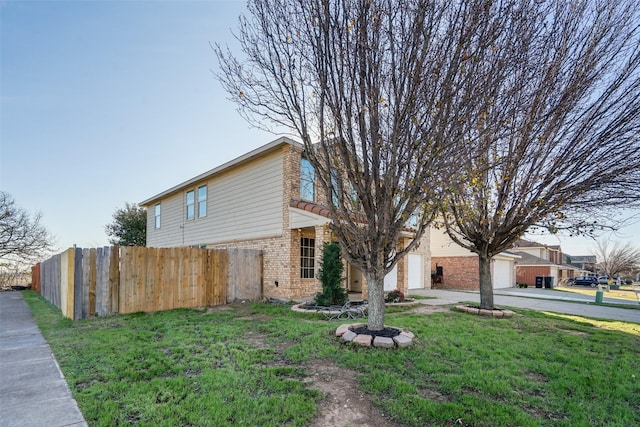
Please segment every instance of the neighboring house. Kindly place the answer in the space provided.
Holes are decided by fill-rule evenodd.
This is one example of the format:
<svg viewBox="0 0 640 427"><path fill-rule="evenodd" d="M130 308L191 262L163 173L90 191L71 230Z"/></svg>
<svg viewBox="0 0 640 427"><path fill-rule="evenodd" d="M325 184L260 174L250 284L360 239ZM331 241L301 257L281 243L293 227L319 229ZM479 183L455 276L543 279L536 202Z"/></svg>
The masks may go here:
<svg viewBox="0 0 640 427"><path fill-rule="evenodd" d="M317 277L323 243L332 240L329 224L329 210L325 199L316 182L314 169L304 155L304 145L283 137L160 193L139 204L148 210L147 235L147 247L191 246L213 248L259 249L263 251L263 293L264 297L295 298L310 297L322 289ZM385 290L430 287L428 234L425 234L419 247L403 258L385 280ZM349 291L366 293L366 284L362 273L350 265L345 266L345 285ZM411 234L405 233L400 244L404 244Z"/></svg>
<svg viewBox="0 0 640 427"><path fill-rule="evenodd" d="M597 260L595 255L584 255L580 256L568 255L564 254L564 263L575 267L580 270L580 275L585 276L595 276L596 272Z"/></svg>
<svg viewBox="0 0 640 427"><path fill-rule="evenodd" d="M580 275L581 270L574 266L565 263L565 258L559 245L547 245L522 239L519 239L514 245L511 251L522 256L522 259L517 263L516 274L516 279L518 283L525 283L531 286L535 286L536 282L536 277L552 277L554 287L570 278Z"/></svg>
<svg viewBox="0 0 640 427"><path fill-rule="evenodd" d="M536 277L553 277L552 286L557 286L561 278L560 269L561 266L553 263L545 259L526 252L515 252L522 256L516 268L516 277L517 283L523 283L532 286L536 286Z"/></svg>
<svg viewBox="0 0 640 427"><path fill-rule="evenodd" d="M436 288L463 289L479 289L479 260L476 254L458 245L442 230L431 228L431 266L435 280L432 286ZM514 287L516 283L515 263L520 259L519 255L504 251L492 258L491 271L494 289Z"/></svg>

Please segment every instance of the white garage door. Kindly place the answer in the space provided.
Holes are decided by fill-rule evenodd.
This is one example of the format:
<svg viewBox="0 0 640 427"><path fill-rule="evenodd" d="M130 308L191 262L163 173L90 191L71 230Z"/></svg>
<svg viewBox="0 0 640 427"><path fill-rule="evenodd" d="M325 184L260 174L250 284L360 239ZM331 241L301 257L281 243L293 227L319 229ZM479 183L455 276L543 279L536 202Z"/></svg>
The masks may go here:
<svg viewBox="0 0 640 427"><path fill-rule="evenodd" d="M512 282L513 272L513 265L511 261L505 260L496 259L493 263L493 285L494 289L504 288L508 288L513 286Z"/></svg>
<svg viewBox="0 0 640 427"><path fill-rule="evenodd" d="M419 254L408 254L408 289L420 289L424 288L423 261L423 256Z"/></svg>
<svg viewBox="0 0 640 427"><path fill-rule="evenodd" d="M392 270L385 276L384 281L384 291L391 291L397 289L397 263Z"/></svg>

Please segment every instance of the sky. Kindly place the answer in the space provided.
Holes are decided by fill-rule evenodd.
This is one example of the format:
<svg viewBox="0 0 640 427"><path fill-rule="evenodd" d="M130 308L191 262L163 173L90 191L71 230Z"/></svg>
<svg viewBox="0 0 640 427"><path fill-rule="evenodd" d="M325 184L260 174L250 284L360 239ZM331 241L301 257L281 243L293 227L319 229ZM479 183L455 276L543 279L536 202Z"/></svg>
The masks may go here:
<svg viewBox="0 0 640 427"><path fill-rule="evenodd" d="M177 184L222 164L275 139L277 135L249 127L211 72L217 69L217 60L210 45L217 42L237 47L231 31L237 27L238 16L245 11L245 0L155 1L38 1L0 0L0 189L11 194L19 206L32 213L41 212L43 224L54 237L56 248L105 246L109 242L103 227L111 222L113 213L127 202L138 203ZM549 244L561 244L564 252L576 255L589 254L594 245L591 239L531 236L534 240ZM640 246L640 222L636 220L610 238Z"/></svg>

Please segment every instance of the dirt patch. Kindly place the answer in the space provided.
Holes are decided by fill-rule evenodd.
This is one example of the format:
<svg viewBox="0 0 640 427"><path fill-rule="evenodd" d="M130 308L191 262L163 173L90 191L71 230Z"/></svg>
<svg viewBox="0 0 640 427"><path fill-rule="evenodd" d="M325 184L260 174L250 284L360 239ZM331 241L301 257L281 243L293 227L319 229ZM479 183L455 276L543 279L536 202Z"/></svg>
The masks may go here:
<svg viewBox="0 0 640 427"><path fill-rule="evenodd" d="M432 401L441 403L448 402L450 400L448 396L434 389L420 388L418 394L423 397Z"/></svg>
<svg viewBox="0 0 640 427"><path fill-rule="evenodd" d="M319 389L325 394L325 398L319 403L317 416L311 426L318 427L365 426L372 427L392 427L402 425L393 422L376 407L372 404L366 394L356 388L356 374L351 371L337 367L331 361L317 360L309 364L310 376L306 380L311 387Z"/></svg>
<svg viewBox="0 0 640 427"><path fill-rule="evenodd" d="M441 312L447 312L447 313L451 312L451 306L442 306L438 305L434 306L421 304L409 311L409 313L416 314L429 314Z"/></svg>
<svg viewBox="0 0 640 427"><path fill-rule="evenodd" d="M530 379L537 382L548 382L549 380L547 377L542 374L535 372L527 372L526 376Z"/></svg>

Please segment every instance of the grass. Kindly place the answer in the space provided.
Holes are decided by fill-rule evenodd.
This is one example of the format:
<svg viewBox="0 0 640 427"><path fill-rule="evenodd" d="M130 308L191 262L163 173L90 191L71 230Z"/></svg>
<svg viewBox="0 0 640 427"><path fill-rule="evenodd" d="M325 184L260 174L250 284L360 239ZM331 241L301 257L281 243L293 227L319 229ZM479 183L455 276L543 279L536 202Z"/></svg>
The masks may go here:
<svg viewBox="0 0 640 427"><path fill-rule="evenodd" d="M241 304L206 310L178 310L149 314L142 313L78 321L64 320L59 311L33 292L24 292L25 298L53 351L87 421L92 427L124 424L164 426L175 425L222 426L226 425L303 426L312 423L324 395L306 382L314 364L333 363L352 372L360 390L387 416L400 425L539 426L640 425L640 324L596 320L516 309L518 315L508 320L478 317L452 311L425 315L405 311L387 315L386 324L406 328L417 334L413 347L397 350L367 349L344 346L333 335L337 323L319 320L318 316L293 313L287 305Z"/></svg>
<svg viewBox="0 0 640 427"><path fill-rule="evenodd" d="M633 288L629 286L623 286L618 290L613 290L605 291L604 294L607 298L615 298L629 300L634 301L638 301L637 295ZM556 291L575 293L584 295L595 296L597 289L598 288L567 287L555 288Z"/></svg>

